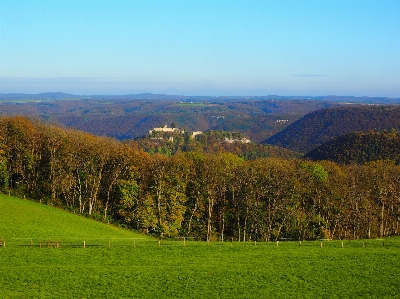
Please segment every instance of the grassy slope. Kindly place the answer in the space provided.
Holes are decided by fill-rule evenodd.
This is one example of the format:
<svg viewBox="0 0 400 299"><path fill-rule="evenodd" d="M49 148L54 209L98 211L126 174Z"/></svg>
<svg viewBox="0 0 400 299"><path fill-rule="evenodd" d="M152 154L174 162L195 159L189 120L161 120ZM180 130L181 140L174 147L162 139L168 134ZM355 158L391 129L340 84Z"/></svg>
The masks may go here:
<svg viewBox="0 0 400 299"><path fill-rule="evenodd" d="M322 248L315 242L298 247L294 242L282 244L278 247L270 243L259 244L255 247L251 243L243 244L212 243L209 247L203 243L188 242L186 247L182 247L182 242L165 242L159 248L157 242L138 242L137 248L130 246L74 248L68 247L59 248L15 247L0 248L0 297L5 298L252 298L395 298L400 293L399 240L384 247L379 244L367 244L366 248L362 248L362 243L345 243L345 248L340 248L340 242L331 242Z"/></svg>
<svg viewBox="0 0 400 299"><path fill-rule="evenodd" d="M382 247L383 240L365 240L365 249L362 241L344 241L344 249L341 241L324 242L322 249L319 242L303 242L301 247L297 242L281 242L278 248L275 243L232 243L210 243L189 241L185 248L182 241L162 241L160 247L155 239L138 240L136 249L130 244L112 244L110 249L106 245L82 247L63 246L58 248L19 246L0 247L0 298L7 298L360 298L394 298L400 294L400 238L385 239ZM5 234L3 229L8 228L7 236L29 236L44 237L49 234L67 238L108 236L115 237L137 236L133 233L123 231L36 203L2 196L0 200L0 234Z"/></svg>
<svg viewBox="0 0 400 299"><path fill-rule="evenodd" d="M61 210L34 202L4 195L0 195L0 238L7 239L14 239L23 238L60 240L64 239L105 238L143 238L144 236L89 219Z"/></svg>

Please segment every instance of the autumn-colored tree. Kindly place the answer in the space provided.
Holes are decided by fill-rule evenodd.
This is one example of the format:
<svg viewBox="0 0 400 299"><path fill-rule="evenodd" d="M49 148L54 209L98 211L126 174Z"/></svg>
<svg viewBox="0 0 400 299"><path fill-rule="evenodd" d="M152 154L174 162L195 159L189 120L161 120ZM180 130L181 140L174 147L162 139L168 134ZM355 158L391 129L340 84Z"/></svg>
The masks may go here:
<svg viewBox="0 0 400 299"><path fill-rule="evenodd" d="M181 227L182 223L184 219L186 198L185 194L186 192L187 176L189 168L188 160L182 155L175 155L170 158L166 156L159 155L155 155L148 170L147 177L145 181L147 185L144 196L147 198L147 202L151 207L151 214L156 216L157 221L156 225L151 229L158 235L163 236L177 236Z"/></svg>

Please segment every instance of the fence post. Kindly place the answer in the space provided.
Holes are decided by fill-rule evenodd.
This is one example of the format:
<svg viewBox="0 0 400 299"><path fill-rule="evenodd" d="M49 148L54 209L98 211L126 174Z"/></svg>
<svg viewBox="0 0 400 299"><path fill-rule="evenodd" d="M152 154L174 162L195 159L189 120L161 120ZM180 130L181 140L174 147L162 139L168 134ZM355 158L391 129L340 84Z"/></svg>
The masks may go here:
<svg viewBox="0 0 400 299"><path fill-rule="evenodd" d="M110 240L108 242L108 248L110 248L111 247Z"/></svg>
<svg viewBox="0 0 400 299"><path fill-rule="evenodd" d="M341 243L341 248L344 248L344 242Z"/></svg>
<svg viewBox="0 0 400 299"><path fill-rule="evenodd" d="M136 241L134 239L134 248L136 248Z"/></svg>
<svg viewBox="0 0 400 299"><path fill-rule="evenodd" d="M83 248L86 248L86 241L83 241Z"/></svg>
<svg viewBox="0 0 400 299"><path fill-rule="evenodd" d="M320 244L320 248L324 247L323 246L323 242L321 240Z"/></svg>
<svg viewBox="0 0 400 299"><path fill-rule="evenodd" d="M184 248L186 245L186 240L184 236L183 238L184 243L183 241Z"/></svg>

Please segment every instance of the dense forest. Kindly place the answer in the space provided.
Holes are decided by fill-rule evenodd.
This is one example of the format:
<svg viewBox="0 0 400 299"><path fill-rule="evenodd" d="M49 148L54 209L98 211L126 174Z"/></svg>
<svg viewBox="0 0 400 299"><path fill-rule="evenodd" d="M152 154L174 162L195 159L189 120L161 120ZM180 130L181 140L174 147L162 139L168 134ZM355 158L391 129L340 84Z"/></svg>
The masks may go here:
<svg viewBox="0 0 400 299"><path fill-rule="evenodd" d="M106 137L98 137L82 132L30 121L21 117L0 119L1 150L0 169L0 184L3 191L20 196L24 195L38 201L67 209L72 212L90 216L105 221L115 221L124 226L161 237L192 236L202 240L275 240L284 238L305 239L370 238L380 236L399 235L400 223L400 167L391 161L376 161L363 165L341 165L326 161L313 162L297 158L285 159L272 157L248 160L222 150L216 153L193 150L172 155L146 153L131 146Z"/></svg>
<svg viewBox="0 0 400 299"><path fill-rule="evenodd" d="M265 142L269 144L280 146L299 152L305 153L335 137L346 134L356 132L368 132L372 130L380 132L381 131L394 129L400 131L400 106L362 105L353 106L349 105L340 107L333 107L312 112L290 125L280 132L267 139Z"/></svg>
<svg viewBox="0 0 400 299"><path fill-rule="evenodd" d="M350 164L355 163L360 164L364 164L368 162L379 160L390 160L395 161L396 164L400 164L400 138L397 132L393 128L391 131L377 132L371 131L367 133L358 132L342 135L331 140L312 150L304 156L313 160L328 160L343 164Z"/></svg>

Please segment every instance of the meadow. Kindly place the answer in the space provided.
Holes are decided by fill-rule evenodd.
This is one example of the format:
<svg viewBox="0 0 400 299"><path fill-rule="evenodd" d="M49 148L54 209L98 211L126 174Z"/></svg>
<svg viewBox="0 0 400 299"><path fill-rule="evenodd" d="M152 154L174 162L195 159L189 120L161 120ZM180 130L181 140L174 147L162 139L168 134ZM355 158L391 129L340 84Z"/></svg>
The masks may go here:
<svg viewBox="0 0 400 299"><path fill-rule="evenodd" d="M375 240L335 241L318 241L297 242L293 241L281 242L251 242L244 243L216 242L207 243L187 240L184 247L183 239L161 241L120 229L43 205L25 200L0 196L0 236L7 245L0 248L0 297L6 298L217 298L394 298L400 295L400 263L398 258L400 251L400 238L390 238ZM53 244L44 243L47 239L60 240L58 248ZM38 241L43 241L42 247Z"/></svg>

